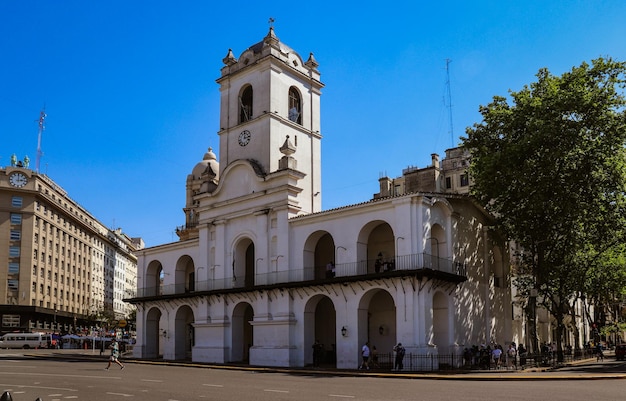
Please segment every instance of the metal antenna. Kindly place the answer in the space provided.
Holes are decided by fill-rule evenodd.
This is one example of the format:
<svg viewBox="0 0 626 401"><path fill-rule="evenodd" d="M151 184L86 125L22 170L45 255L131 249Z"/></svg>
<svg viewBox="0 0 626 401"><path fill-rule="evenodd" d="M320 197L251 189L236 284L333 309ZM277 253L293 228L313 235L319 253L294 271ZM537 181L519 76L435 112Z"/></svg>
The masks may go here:
<svg viewBox="0 0 626 401"><path fill-rule="evenodd" d="M452 60L446 58L446 87L448 104L449 118L449 122L451 142L451 147L455 147L454 140L453 122L452 113L451 89L450 84L449 66Z"/></svg>
<svg viewBox="0 0 626 401"><path fill-rule="evenodd" d="M39 173L40 169L40 160L42 155L41 144L43 131L45 130L45 124L44 126L45 119L47 115L45 112L45 105L44 108L41 110L40 115L38 122L38 140L36 160L36 172Z"/></svg>

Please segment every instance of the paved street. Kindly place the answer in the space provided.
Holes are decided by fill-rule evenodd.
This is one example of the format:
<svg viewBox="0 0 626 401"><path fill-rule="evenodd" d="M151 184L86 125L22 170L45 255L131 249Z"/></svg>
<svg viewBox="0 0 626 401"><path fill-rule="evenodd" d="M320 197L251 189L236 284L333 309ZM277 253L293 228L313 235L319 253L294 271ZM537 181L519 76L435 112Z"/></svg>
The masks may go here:
<svg viewBox="0 0 626 401"><path fill-rule="evenodd" d="M26 352L37 357L24 358L21 351L0 350L0 391L11 391L14 401L33 401L39 396L43 401L60 400L96 401L130 399L139 401L238 400L431 400L591 400L623 400L626 393L626 364L610 360L600 363L591 363L554 372L520 372L476 373L461 375L385 375L357 372L335 372L331 375L302 372L212 368L204 366L192 366L188 367L126 361L126 370L113 366L110 371L105 371L106 358L99 359L98 353L72 356L69 352L61 358L47 358L52 352L45 350Z"/></svg>

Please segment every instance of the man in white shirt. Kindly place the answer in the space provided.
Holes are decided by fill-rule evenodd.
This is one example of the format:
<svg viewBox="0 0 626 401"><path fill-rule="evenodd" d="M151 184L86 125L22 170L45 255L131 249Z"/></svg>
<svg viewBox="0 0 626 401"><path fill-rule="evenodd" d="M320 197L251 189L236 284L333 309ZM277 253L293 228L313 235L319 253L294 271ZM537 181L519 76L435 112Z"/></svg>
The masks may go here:
<svg viewBox="0 0 626 401"><path fill-rule="evenodd" d="M369 366L368 362L369 362L370 353L369 342L366 342L363 346L361 351L362 357L362 363L359 369L365 369L369 370Z"/></svg>

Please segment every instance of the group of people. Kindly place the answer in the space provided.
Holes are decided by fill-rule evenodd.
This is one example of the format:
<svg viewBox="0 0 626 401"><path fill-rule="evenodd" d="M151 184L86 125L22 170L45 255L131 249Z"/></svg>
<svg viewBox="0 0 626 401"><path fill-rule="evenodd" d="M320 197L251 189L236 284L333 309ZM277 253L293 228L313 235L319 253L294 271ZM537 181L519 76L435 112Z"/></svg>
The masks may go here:
<svg viewBox="0 0 626 401"><path fill-rule="evenodd" d="M375 269L375 272L378 273L382 271L391 271L395 269L395 265L393 260L386 262L383 260L383 256L382 253L379 253L374 265Z"/></svg>
<svg viewBox="0 0 626 401"><path fill-rule="evenodd" d="M465 366L469 368L476 367L480 369L500 369L504 367L517 369L519 356L521 361L525 356L527 351L521 343L518 348L515 342L511 342L506 349L500 344L484 345L483 343L480 347L474 346L464 349L463 357Z"/></svg>
<svg viewBox="0 0 626 401"><path fill-rule="evenodd" d="M370 363L373 368L380 368L378 361L378 351L375 345L370 350L370 345L368 341L362 346L361 351L362 361L358 369L361 370L370 370ZM393 370L403 370L403 361L406 351L402 344L398 343L397 345L393 347L393 352L395 353L395 357Z"/></svg>

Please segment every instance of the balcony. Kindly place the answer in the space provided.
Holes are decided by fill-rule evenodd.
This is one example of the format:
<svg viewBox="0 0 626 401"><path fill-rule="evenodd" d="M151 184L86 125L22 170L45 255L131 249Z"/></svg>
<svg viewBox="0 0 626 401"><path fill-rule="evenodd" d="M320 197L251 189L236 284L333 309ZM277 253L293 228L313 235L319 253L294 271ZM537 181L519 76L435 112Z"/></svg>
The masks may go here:
<svg viewBox="0 0 626 401"><path fill-rule="evenodd" d="M327 277L325 266L312 267L301 269L294 269L244 276L235 276L224 278L198 281L190 286L184 283L178 284L163 285L159 287L138 288L136 298L193 296L199 293L221 292L225 293L249 290L259 290L275 288L289 288L328 283L345 282L352 282L382 278L409 276L432 278L458 283L465 281L467 272L465 264L423 253L400 256L383 261L380 272L375 271L376 260L366 260L355 262L336 264L334 277Z"/></svg>

